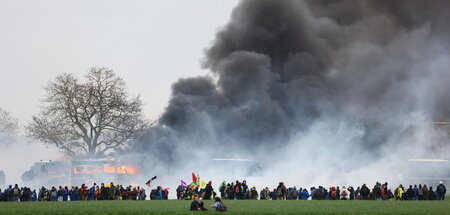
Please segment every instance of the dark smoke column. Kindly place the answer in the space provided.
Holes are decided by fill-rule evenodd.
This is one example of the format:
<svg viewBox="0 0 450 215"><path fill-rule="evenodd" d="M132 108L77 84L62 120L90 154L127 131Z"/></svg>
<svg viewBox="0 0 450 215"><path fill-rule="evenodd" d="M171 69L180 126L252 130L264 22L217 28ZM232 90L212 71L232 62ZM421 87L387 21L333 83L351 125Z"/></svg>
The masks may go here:
<svg viewBox="0 0 450 215"><path fill-rule="evenodd" d="M353 1L341 1L247 0L239 3L232 13L230 22L217 34L213 44L205 53L202 65L212 72L208 76L182 79L172 86L172 97L165 112L159 120L159 124L148 131L136 145L139 150L149 150L168 162L179 160L188 149L201 149L199 155L208 154L253 155L257 152L264 154L276 149L281 150L299 136L310 134L313 125L320 123L325 128L319 132L333 130L341 123L358 129L358 137L348 142L335 142L332 147L340 151L380 157L380 150L384 147L403 143L406 135L414 129L417 121L449 120L450 100L446 94L450 89L450 77L435 60L448 52L448 39L449 1ZM316 141L295 143L301 148L306 144L317 144L317 148L323 147L320 139Z"/></svg>

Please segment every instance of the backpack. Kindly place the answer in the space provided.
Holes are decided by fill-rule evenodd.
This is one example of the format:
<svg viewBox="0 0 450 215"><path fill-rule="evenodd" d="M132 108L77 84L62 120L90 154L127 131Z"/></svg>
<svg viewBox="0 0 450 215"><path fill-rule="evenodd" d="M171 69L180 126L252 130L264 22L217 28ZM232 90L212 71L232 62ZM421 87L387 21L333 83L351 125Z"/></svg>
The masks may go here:
<svg viewBox="0 0 450 215"><path fill-rule="evenodd" d="M283 195L282 190L282 188L279 188L277 191L277 196L282 196Z"/></svg>
<svg viewBox="0 0 450 215"><path fill-rule="evenodd" d="M219 211L223 211L223 212L227 211L228 208L227 207L224 203L221 203L221 208L220 206Z"/></svg>
<svg viewBox="0 0 450 215"><path fill-rule="evenodd" d="M14 196L18 196L19 194L20 193L18 188L14 188L13 190L13 194Z"/></svg>
<svg viewBox="0 0 450 215"><path fill-rule="evenodd" d="M337 194L336 190L332 190L334 191L331 191L331 199L336 199L337 195Z"/></svg>

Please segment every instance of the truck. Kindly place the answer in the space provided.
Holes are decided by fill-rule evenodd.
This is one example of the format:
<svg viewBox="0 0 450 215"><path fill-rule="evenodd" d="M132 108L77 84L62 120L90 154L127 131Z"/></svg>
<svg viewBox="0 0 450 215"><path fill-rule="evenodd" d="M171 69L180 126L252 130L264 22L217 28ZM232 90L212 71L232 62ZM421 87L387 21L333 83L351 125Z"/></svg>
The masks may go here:
<svg viewBox="0 0 450 215"><path fill-rule="evenodd" d="M95 182L98 183L108 183L112 182L116 184L127 184L131 182L133 172L131 172L131 168L127 168L127 166L122 166L119 161L111 158L107 159L96 159L74 160L71 162L70 183L72 185L91 184Z"/></svg>
<svg viewBox="0 0 450 215"><path fill-rule="evenodd" d="M53 161L42 161L37 162L27 171L22 174L22 183L28 186L38 187L43 186L58 186L62 185L71 186L79 186L83 184L89 185L95 182L98 183L108 183L112 182L116 184L129 184L137 173L137 169L130 165L126 166L122 165L119 160L112 158L102 158L100 159L78 159L67 162Z"/></svg>
<svg viewBox="0 0 450 215"><path fill-rule="evenodd" d="M63 185L67 185L69 173L62 163L58 161L51 161L53 160L46 161L35 162L33 166L27 171L22 174L21 178L23 183L28 186L44 186Z"/></svg>

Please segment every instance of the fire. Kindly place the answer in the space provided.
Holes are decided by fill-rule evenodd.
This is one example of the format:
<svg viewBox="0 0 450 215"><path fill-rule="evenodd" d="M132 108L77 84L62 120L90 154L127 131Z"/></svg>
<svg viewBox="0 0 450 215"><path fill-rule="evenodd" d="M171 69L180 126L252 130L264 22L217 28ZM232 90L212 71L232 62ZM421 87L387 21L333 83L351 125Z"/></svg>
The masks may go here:
<svg viewBox="0 0 450 215"><path fill-rule="evenodd" d="M96 174L100 172L100 167L92 166L87 166L85 167L76 167L73 169L73 173L76 174Z"/></svg>
<svg viewBox="0 0 450 215"><path fill-rule="evenodd" d="M114 166L104 166L103 169L105 173L116 173L116 167Z"/></svg>
<svg viewBox="0 0 450 215"><path fill-rule="evenodd" d="M133 175L139 174L138 173L138 169L135 167L131 165L125 165L120 169L122 169L127 173Z"/></svg>

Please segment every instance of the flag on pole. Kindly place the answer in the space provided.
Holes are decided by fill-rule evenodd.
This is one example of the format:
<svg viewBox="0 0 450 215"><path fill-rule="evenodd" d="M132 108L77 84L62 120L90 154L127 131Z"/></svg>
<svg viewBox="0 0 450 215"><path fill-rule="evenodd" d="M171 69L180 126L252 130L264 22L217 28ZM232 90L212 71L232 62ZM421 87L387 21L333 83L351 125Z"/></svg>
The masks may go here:
<svg viewBox="0 0 450 215"><path fill-rule="evenodd" d="M192 175L192 182L195 184L197 184L197 178L195 174L193 172Z"/></svg>
<svg viewBox="0 0 450 215"><path fill-rule="evenodd" d="M187 183L185 181L181 180L181 187L185 188L186 186L187 188Z"/></svg>
<svg viewBox="0 0 450 215"><path fill-rule="evenodd" d="M145 183L147 186L151 187L151 182L157 178L157 176L155 176L153 177Z"/></svg>

